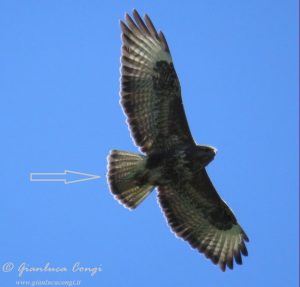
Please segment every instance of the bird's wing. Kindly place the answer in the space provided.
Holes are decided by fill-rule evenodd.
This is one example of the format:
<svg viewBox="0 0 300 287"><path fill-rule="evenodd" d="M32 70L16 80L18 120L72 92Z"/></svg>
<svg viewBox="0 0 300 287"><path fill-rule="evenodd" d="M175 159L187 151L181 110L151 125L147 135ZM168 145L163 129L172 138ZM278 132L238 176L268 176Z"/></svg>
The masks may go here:
<svg viewBox="0 0 300 287"><path fill-rule="evenodd" d="M133 20L127 13L125 17L126 23L120 22L122 31L121 82L121 103L127 116L127 121L136 144L140 147L142 151L148 154L154 151L165 150L179 144L194 143L187 121L182 102L180 84L174 68L168 45L162 32L157 32L149 17L146 15L143 21L135 9L133 15Z"/></svg>
<svg viewBox="0 0 300 287"><path fill-rule="evenodd" d="M198 249L200 252L205 254L207 258L211 259L214 264L218 264L224 272L226 267L233 268L233 257L237 264L242 264L241 254L247 256L248 254L244 241L248 241L248 237L237 222L233 213L217 193L204 169L200 175L195 176L195 180L190 181L180 186L172 185L158 187L158 194L159 202L170 226L177 236L189 242L192 247Z"/></svg>

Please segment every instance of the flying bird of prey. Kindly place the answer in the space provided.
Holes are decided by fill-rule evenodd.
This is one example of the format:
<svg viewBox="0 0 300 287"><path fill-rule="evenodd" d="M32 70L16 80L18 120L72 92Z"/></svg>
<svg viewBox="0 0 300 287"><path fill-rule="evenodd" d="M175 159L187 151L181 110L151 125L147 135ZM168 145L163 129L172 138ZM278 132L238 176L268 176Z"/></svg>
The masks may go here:
<svg viewBox="0 0 300 287"><path fill-rule="evenodd" d="M213 160L217 150L210 146L196 144L191 134L185 114L181 96L180 84L173 63L169 48L163 33L157 31L147 15L142 19L135 9L132 18L126 13L125 22L120 21L122 34L121 77L121 104L126 115L133 139L143 154L137 154L125 151L112 150L108 157L108 181L111 191L117 200L130 209L136 208L155 187L158 192L158 200L170 226L177 236L189 242L192 247L203 253L225 272L226 266L233 269L233 258L237 264L242 264L242 255L247 256L247 250L245 244L248 238L230 209L217 193L206 171L205 167Z"/></svg>

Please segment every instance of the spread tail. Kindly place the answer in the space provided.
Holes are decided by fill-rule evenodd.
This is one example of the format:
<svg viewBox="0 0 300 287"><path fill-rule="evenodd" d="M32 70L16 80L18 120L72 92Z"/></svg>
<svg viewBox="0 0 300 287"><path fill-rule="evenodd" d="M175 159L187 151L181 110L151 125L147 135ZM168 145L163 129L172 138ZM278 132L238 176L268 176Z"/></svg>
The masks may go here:
<svg viewBox="0 0 300 287"><path fill-rule="evenodd" d="M147 196L153 189L155 187L150 184L147 181L146 156L141 155L124 151L112 150L108 157L108 180L110 187L111 192L114 194L115 198L128 208L133 209L137 207Z"/></svg>

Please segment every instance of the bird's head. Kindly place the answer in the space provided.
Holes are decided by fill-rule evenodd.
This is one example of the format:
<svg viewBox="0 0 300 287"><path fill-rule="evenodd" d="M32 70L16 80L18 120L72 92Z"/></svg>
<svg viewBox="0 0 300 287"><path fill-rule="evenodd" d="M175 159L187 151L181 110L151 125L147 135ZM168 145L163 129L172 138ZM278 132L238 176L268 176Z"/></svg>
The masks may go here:
<svg viewBox="0 0 300 287"><path fill-rule="evenodd" d="M203 165L204 166L205 166L211 162L214 158L217 152L217 149L211 146L205 145L198 145L197 148L197 156Z"/></svg>

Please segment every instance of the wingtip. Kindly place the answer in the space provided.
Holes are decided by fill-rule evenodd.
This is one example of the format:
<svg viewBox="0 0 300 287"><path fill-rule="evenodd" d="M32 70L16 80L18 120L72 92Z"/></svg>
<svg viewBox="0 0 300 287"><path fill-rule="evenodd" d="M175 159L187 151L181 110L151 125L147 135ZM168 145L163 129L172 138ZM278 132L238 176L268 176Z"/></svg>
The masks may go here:
<svg viewBox="0 0 300 287"><path fill-rule="evenodd" d="M228 262L227 260L227 265L230 270L233 270L233 258L231 258Z"/></svg>
<svg viewBox="0 0 300 287"><path fill-rule="evenodd" d="M160 39L161 42L163 43L165 51L169 53L170 53L170 50L165 37L162 31L159 31L158 35Z"/></svg>
<svg viewBox="0 0 300 287"><path fill-rule="evenodd" d="M124 21L120 19L119 22L119 24L121 27L125 25Z"/></svg>
<svg viewBox="0 0 300 287"><path fill-rule="evenodd" d="M243 261L242 263L242 257L240 253L240 251L238 251L234 252L234 254L235 261L238 265L242 265Z"/></svg>
<svg viewBox="0 0 300 287"><path fill-rule="evenodd" d="M219 262L219 266L222 272L225 272L226 270L226 263L224 262L220 263Z"/></svg>
<svg viewBox="0 0 300 287"><path fill-rule="evenodd" d="M126 12L125 13L124 18L127 22L131 20L132 20L131 16Z"/></svg>
<svg viewBox="0 0 300 287"><path fill-rule="evenodd" d="M136 8L135 7L132 11L132 14L135 15L139 15L139 14Z"/></svg>

